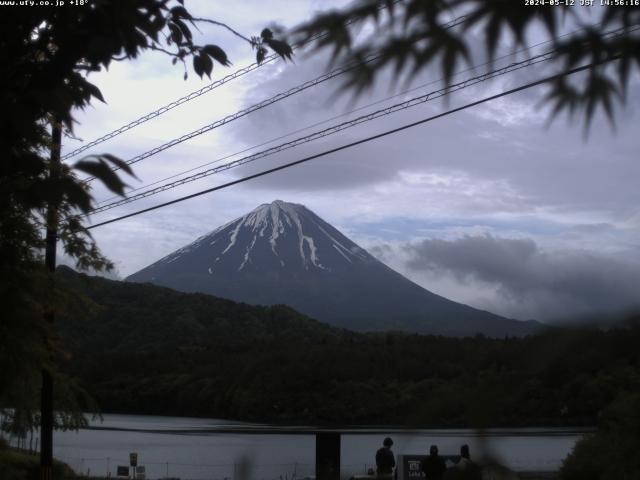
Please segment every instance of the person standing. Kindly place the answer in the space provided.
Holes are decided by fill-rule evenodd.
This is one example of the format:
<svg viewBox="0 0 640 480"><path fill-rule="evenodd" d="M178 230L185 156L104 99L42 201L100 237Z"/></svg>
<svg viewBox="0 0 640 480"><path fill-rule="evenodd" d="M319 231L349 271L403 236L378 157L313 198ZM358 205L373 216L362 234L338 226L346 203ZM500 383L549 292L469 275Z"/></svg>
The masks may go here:
<svg viewBox="0 0 640 480"><path fill-rule="evenodd" d="M393 453L391 449L393 442L390 437L386 437L383 442L383 446L376 453L376 462L377 472L378 476L391 476L396 465L395 458Z"/></svg>
<svg viewBox="0 0 640 480"><path fill-rule="evenodd" d="M444 480L482 480L482 473L480 467L470 459L470 453L468 445L462 445L460 451L460 460L455 466L447 470Z"/></svg>
<svg viewBox="0 0 640 480"><path fill-rule="evenodd" d="M421 470L424 474L426 480L441 480L446 470L445 460L438 455L438 448L435 444L430 447L429 455L421 461Z"/></svg>

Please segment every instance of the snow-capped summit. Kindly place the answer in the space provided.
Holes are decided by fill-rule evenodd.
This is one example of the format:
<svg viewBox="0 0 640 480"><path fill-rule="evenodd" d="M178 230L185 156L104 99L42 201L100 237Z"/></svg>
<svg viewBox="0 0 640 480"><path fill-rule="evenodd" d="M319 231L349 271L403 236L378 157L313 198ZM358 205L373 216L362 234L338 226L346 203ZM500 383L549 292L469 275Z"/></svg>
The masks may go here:
<svg viewBox="0 0 640 480"><path fill-rule="evenodd" d="M245 215L218 228L129 277L128 281L149 282L188 292L200 292L254 304L286 304L319 320L353 329L365 330L405 329L411 331L457 335L481 332L491 335L520 334L531 330L532 325L510 320L451 301L427 291L386 266L303 205L277 200L269 204L263 204Z"/></svg>
<svg viewBox="0 0 640 480"><path fill-rule="evenodd" d="M269 204L263 204L247 214L220 227L189 245L176 251L145 269L151 271L180 260L184 262L197 257L199 269L205 269L211 275L224 273L228 275L231 271L264 272L271 269L304 270L320 270L328 272L341 269L350 264L375 261L370 255L312 212L302 205L277 200Z"/></svg>

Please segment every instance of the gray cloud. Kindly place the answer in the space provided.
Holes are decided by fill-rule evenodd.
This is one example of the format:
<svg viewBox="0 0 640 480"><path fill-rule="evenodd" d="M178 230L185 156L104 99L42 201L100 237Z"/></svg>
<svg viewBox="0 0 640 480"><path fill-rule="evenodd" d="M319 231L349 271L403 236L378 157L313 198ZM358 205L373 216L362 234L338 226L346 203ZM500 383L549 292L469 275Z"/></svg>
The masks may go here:
<svg viewBox="0 0 640 480"><path fill-rule="evenodd" d="M491 180L508 182L519 195L528 200L528 206L561 212L596 211L619 218L629 214L632 206L640 203L640 194L634 183L640 175L640 163L632 161L638 142L632 126L636 107L640 99L634 86L615 135L601 114L596 116L589 138L585 140L579 121L567 125L562 117L545 129L547 111L534 108L545 93L539 89L525 92L490 103L336 155L313 161L307 166L272 175L260 181L260 187L292 190L361 187L365 184L372 185L394 179L402 171L422 172L447 171L465 172L469 177L480 182ZM350 95L333 102L329 101L337 90L338 80L296 96L249 116L246 120L249 127L235 131L235 138L246 144L253 144L345 112ZM370 123L275 157L273 163L291 160L426 117L477 98L529 80L532 74L541 75L540 68L525 70L503 77L496 84L482 85L454 95L448 104L438 101ZM284 69L276 76L266 77L250 92L248 105L309 79L322 72L326 62L315 57ZM390 93L381 85L359 100L359 105L383 98ZM439 88L438 84L413 93L415 95ZM259 165L238 171L238 175L258 169ZM430 79L425 74L413 84Z"/></svg>
<svg viewBox="0 0 640 480"><path fill-rule="evenodd" d="M594 251L578 250L564 250L546 251L531 239L502 238L489 235L463 237L452 241L429 239L406 246L408 257L406 264L409 270L434 274L446 274L454 276L461 283L494 286L504 309L525 312L543 319L566 318L581 315L616 312L640 304L640 263L621 259ZM380 249L381 254L389 253Z"/></svg>

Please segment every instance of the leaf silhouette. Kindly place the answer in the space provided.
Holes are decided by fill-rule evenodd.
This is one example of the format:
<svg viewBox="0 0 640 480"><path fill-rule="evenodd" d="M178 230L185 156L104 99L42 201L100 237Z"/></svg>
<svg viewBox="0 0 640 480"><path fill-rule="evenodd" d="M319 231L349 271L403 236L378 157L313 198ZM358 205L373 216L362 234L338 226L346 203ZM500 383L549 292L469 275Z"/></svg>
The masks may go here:
<svg viewBox="0 0 640 480"><path fill-rule="evenodd" d="M203 46L203 51L208 55L214 59L219 63L224 66L228 66L231 64L228 59L226 54L223 49L216 45L211 44Z"/></svg>
<svg viewBox="0 0 640 480"><path fill-rule="evenodd" d="M84 172L101 181L109 190L118 195L124 196L124 189L126 186L119 177L106 162L99 160L95 161L89 160L80 160L73 165L74 169Z"/></svg>

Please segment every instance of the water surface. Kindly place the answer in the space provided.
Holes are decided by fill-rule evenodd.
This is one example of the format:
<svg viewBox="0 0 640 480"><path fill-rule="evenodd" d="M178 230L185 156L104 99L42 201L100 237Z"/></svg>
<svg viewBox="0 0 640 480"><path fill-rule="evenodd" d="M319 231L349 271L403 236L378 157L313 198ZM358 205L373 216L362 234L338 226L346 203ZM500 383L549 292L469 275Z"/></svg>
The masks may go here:
<svg viewBox="0 0 640 480"><path fill-rule="evenodd" d="M104 414L104 421L91 421L91 428L73 432L56 432L54 436L54 455L72 466L76 471L96 475L115 475L117 465L128 465L130 452L138 453L138 463L145 466L147 479L174 477L184 479L231 479L247 472L255 479L289 479L313 475L315 458L315 437L311 435L224 433L216 432L220 428L255 428L260 430L262 426L212 419ZM393 451L397 454L425 454L431 444L437 444L442 454L457 454L461 444L469 444L473 458L477 458L483 453L489 453L501 460L503 464L517 471L545 471L557 469L583 432L575 429L494 429L483 432L464 429L446 430L421 430L408 433L391 429L386 432L377 426L362 432L342 435L341 468L343 476L363 473L374 464L374 454L387 434L394 439Z"/></svg>

